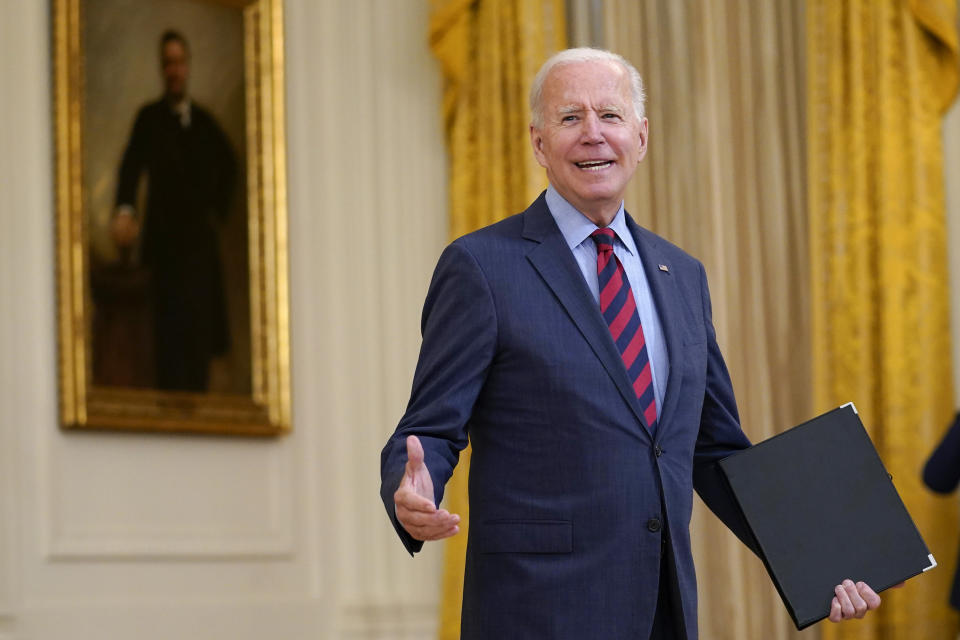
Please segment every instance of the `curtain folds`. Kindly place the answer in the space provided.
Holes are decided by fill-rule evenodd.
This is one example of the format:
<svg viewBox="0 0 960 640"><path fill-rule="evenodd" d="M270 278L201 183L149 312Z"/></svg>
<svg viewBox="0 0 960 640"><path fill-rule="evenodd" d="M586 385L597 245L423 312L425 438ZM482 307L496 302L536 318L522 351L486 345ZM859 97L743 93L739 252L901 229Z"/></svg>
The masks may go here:
<svg viewBox="0 0 960 640"><path fill-rule="evenodd" d="M444 82L443 112L450 167L450 231L452 239L524 209L546 185L546 178L530 150L528 130L529 119L528 96L531 81L542 62L554 52L565 47L566 29L563 0L431 0L429 47L441 65ZM460 462L446 490L446 507L462 516L461 533L446 543L439 636L443 640L459 638L464 560L468 524L466 476L469 463L469 449L461 455Z"/></svg>
<svg viewBox="0 0 960 640"><path fill-rule="evenodd" d="M882 609L862 622L823 627L823 639L909 638L913 640L954 638L958 620L947 604L948 585L955 565L958 531L956 510L928 493L919 479L923 462L953 414L948 282L941 131L941 116L956 94L958 72L955 0L809 0L807 27L809 172L808 176L813 343L813 384L816 409L825 410L847 401L854 401L885 463L928 545L946 570L936 570L886 595Z"/></svg>
<svg viewBox="0 0 960 640"><path fill-rule="evenodd" d="M752 441L760 441L811 417L809 294L805 178L803 1L759 2L752 0L716 0L698 3L655 0L606 0L603 4L605 45L632 60L646 80L649 97L650 140L648 153L626 195L626 207L640 223L671 240L703 261L710 281L714 323L736 391L742 425ZM783 640L817 633L797 634L763 566L698 500L694 510L691 534L699 585L700 637L715 640Z"/></svg>

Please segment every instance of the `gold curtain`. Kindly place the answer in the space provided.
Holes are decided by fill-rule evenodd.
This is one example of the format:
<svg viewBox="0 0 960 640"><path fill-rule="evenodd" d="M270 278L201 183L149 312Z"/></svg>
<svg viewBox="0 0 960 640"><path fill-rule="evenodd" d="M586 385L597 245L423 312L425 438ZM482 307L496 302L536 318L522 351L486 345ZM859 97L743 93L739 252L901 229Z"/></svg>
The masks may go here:
<svg viewBox="0 0 960 640"><path fill-rule="evenodd" d="M443 112L450 165L450 230L452 239L524 209L546 186L546 176L533 157L528 136L529 113L528 98L530 84L539 66L554 52L565 47L566 35L564 0L431 0L429 39L431 50L441 64L444 82ZM461 532L446 543L439 636L442 640L459 638L464 562L468 523L466 478L469 461L469 449L462 454L459 465L446 490L446 508L462 516Z"/></svg>
<svg viewBox="0 0 960 640"><path fill-rule="evenodd" d="M948 586L956 560L957 518L954 506L935 499L920 483L921 466L953 414L948 281L941 134L941 116L953 99L958 82L956 0L809 0L807 7L809 194L814 399L817 410L825 410L847 401L854 401L897 487L932 552L943 567L908 582L904 589L885 592L882 609L862 621L822 627L824 640L872 638L923 640L955 638L958 618L947 606Z"/></svg>
<svg viewBox="0 0 960 640"><path fill-rule="evenodd" d="M648 153L626 195L626 207L638 221L703 260L710 282L714 322L736 392L743 428L753 441L763 440L812 416L810 381L810 341L804 134L804 46L802 0L763 3L755 0L714 0L694 3L657 0L605 0L603 20L604 45L630 58L642 73L648 87L650 132ZM698 577L700 638L719 640L810 638L816 631L797 633L761 563L697 499L690 531Z"/></svg>

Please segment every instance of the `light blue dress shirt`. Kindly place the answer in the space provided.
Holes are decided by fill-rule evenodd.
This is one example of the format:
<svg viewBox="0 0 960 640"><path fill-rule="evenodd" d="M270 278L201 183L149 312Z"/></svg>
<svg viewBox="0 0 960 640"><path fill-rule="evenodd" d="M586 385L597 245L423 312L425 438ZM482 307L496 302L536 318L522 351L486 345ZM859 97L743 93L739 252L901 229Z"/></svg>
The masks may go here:
<svg viewBox="0 0 960 640"><path fill-rule="evenodd" d="M650 364L658 419L660 415L669 369L669 364L664 335L640 256L637 250L634 239L627 226L623 202L609 227L615 232L614 251L624 268L634 296L643 331ZM550 211L573 255L594 298L599 306L599 289L597 269L597 252L595 244L589 235L599 228L568 202L550 185L546 193L546 201Z"/></svg>

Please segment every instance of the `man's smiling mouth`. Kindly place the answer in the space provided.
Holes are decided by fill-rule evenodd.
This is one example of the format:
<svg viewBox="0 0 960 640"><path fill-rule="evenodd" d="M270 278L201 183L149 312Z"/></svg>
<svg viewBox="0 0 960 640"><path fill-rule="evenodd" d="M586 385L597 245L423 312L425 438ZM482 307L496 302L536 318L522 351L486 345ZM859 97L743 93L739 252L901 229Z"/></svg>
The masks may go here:
<svg viewBox="0 0 960 640"><path fill-rule="evenodd" d="M592 161L576 162L575 165L579 168L594 171L599 171L612 165L614 161L606 160L598 160Z"/></svg>

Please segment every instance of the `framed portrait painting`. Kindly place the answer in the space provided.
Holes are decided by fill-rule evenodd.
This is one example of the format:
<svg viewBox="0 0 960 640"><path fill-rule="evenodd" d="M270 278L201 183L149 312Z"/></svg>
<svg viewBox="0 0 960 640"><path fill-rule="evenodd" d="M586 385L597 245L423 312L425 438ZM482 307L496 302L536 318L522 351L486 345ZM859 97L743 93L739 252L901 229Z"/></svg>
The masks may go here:
<svg viewBox="0 0 960 640"><path fill-rule="evenodd" d="M54 0L57 271L61 424L66 429L109 429L273 435L290 429L289 359L282 0Z"/></svg>

